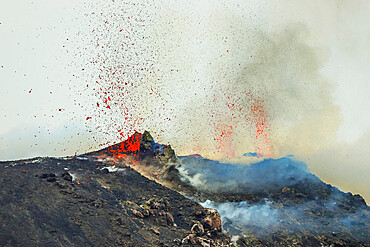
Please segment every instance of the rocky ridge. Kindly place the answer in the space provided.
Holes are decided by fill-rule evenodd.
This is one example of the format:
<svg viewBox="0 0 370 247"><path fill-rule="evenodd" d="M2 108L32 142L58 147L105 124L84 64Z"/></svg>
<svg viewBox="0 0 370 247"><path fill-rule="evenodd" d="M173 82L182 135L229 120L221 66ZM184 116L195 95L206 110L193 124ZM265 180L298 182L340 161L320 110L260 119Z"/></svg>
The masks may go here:
<svg viewBox="0 0 370 247"><path fill-rule="evenodd" d="M230 238L221 232L220 216L213 210L204 208L199 204L160 184L143 176L129 166L116 161L118 153L113 151L117 146L112 146L107 149L85 155L62 158L38 158L16 161L0 162L0 246L205 246L231 246ZM160 153L149 152L145 147L141 146L142 150L141 158L164 161L163 157L168 157L167 161L175 155L164 147L160 147ZM138 159L139 155L135 150L130 150L121 154L132 161L134 156Z"/></svg>

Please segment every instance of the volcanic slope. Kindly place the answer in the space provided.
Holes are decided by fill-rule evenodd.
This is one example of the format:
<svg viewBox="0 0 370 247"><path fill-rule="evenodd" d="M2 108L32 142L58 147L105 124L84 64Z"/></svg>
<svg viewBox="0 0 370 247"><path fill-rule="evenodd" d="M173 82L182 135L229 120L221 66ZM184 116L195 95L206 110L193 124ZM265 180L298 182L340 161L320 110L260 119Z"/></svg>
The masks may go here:
<svg viewBox="0 0 370 247"><path fill-rule="evenodd" d="M62 158L38 158L14 161L0 162L0 246L230 246L230 238L221 232L220 218L215 210L205 209L199 204L162 185L143 176L133 169L116 161L127 157L134 157L138 150L129 150L125 153L109 153L105 151L114 149L118 146L112 146L103 150L85 155ZM212 224L203 227L202 222L206 219ZM140 142L142 136L138 134ZM151 153L152 160L155 155Z"/></svg>

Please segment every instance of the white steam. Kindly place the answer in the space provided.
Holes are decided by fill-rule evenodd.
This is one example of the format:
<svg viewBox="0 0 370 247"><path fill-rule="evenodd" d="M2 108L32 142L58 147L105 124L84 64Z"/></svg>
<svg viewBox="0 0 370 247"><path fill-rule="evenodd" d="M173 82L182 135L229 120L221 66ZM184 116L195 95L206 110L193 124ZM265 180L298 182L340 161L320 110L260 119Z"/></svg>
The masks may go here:
<svg viewBox="0 0 370 247"><path fill-rule="evenodd" d="M239 164L220 163L220 162L192 156L180 157L180 164L177 165L182 180L201 190L221 192L222 191L231 191L238 192L243 191L254 192L273 191L278 190L286 186L290 186L299 183L305 182L316 183L320 181L317 177L310 173L305 163L294 159L293 157L286 157L278 159L266 159L249 165Z"/></svg>
<svg viewBox="0 0 370 247"><path fill-rule="evenodd" d="M204 207L216 209L220 214L223 225L232 224L236 228L240 229L244 229L248 226L261 227L270 227L275 226L278 222L279 215L279 211L271 206L269 203L259 204L256 205L250 204L244 201L240 202L235 202L223 203L217 204L209 200L204 201L206 202L200 204Z"/></svg>

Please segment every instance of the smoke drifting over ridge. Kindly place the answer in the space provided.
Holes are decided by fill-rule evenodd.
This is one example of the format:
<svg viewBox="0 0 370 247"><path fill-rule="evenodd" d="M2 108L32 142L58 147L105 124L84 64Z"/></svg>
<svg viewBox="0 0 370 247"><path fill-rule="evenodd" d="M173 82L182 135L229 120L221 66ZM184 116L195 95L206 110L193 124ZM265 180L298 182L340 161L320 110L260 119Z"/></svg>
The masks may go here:
<svg viewBox="0 0 370 247"><path fill-rule="evenodd" d="M228 233L236 241L241 236L246 236L251 231L256 235L262 237L275 232L279 232L288 219L299 222L299 227L291 227L288 231L292 234L302 231L312 231L321 234L331 234L347 230L351 231L352 234L363 241L369 241L369 237L365 234L361 233L362 229L357 228L365 222L360 222L364 217L368 217L368 213L359 210L352 213L341 213L337 212L338 206L334 200L321 201L320 203L327 206L326 215L319 218L307 220L308 212L311 210L315 211L315 206L308 203L287 207L280 207L270 200L259 204L250 204L244 201L240 202L236 202L216 203L208 200L201 204L205 207L218 210L221 216L224 231ZM337 222L332 225L328 222Z"/></svg>
<svg viewBox="0 0 370 247"><path fill-rule="evenodd" d="M262 193L266 191L279 191L284 187L294 185L300 183L317 183L321 181L318 178L309 172L308 168L304 162L298 161L291 157L286 157L278 159L264 159L253 163L249 165L221 163L216 161L206 159L199 157L187 156L181 158L181 161L177 168L180 172L182 179L200 190L218 192L245 192Z"/></svg>

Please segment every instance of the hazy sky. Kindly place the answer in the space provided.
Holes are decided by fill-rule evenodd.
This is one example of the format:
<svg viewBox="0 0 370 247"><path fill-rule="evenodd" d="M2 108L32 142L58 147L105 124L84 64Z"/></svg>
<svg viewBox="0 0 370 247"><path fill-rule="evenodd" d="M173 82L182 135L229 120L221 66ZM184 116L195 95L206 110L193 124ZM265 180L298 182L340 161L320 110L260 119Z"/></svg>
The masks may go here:
<svg viewBox="0 0 370 247"><path fill-rule="evenodd" d="M107 64L113 67L134 63L154 64L157 78L148 73L132 80L139 83L125 103L135 105L134 113L145 119L140 129L150 129L159 140L173 145L179 154L198 152L214 158L222 158L222 153L226 148L237 156L255 149L253 139L243 123L244 113L235 118L230 118L225 106L231 99L242 107L250 107L250 99L244 97L242 91L247 90L259 99L263 99L269 126L269 145L275 158L291 153L306 161L311 170L325 181L330 182L344 190L362 194L369 200L370 196L369 169L370 125L370 71L369 67L370 49L370 3L366 1L219 1L130 1L44 1L0 1L0 114L1 118L0 139L0 160L16 159L43 155L58 156L84 152L99 148L99 144L117 141L116 123L121 121L120 129L125 122L121 118L122 108L108 116L96 110L96 95L90 89L101 71L101 64L91 63L94 57L106 57ZM232 125L221 152L215 151L219 147L212 134L223 125ZM142 94L152 87L162 96L153 99ZM130 34L130 44L122 44L121 30ZM146 20L145 24L130 21L137 16ZM106 48L96 51L98 42L106 43ZM125 46L127 55L115 56ZM163 122L163 115L172 120ZM87 117L93 117L93 121L86 121ZM124 12L125 16L115 17Z"/></svg>

